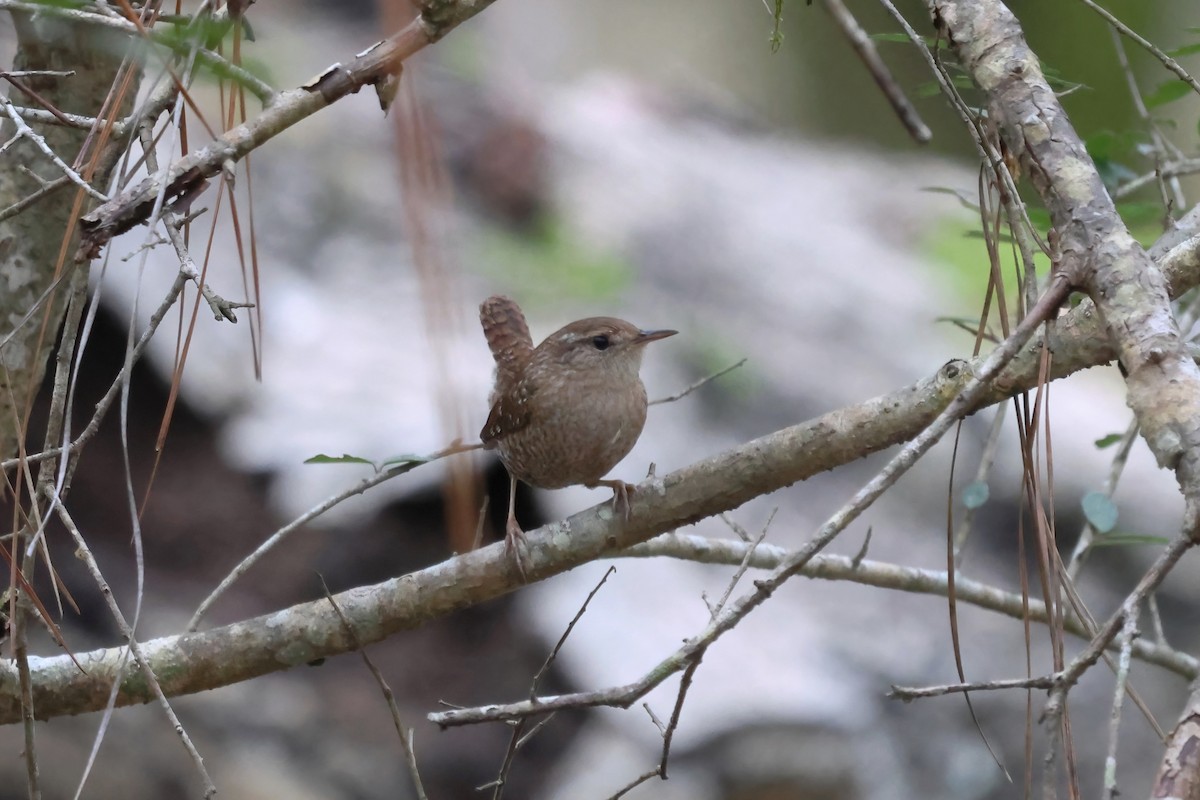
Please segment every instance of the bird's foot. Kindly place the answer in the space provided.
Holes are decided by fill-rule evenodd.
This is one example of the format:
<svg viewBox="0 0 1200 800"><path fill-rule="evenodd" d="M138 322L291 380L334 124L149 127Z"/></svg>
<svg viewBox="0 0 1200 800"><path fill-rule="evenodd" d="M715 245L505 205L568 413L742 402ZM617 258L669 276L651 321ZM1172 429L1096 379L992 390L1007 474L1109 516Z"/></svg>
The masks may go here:
<svg viewBox="0 0 1200 800"><path fill-rule="evenodd" d="M512 561L522 583L527 583L527 578L522 548L525 542L524 533L514 517L510 517L506 525L505 548L507 557Z"/></svg>
<svg viewBox="0 0 1200 800"><path fill-rule="evenodd" d="M601 486L606 486L612 489L614 493L612 503L614 514L619 515L628 523L630 516L629 493L635 491L635 485L619 480L599 480L592 484L586 484L587 488L595 488Z"/></svg>

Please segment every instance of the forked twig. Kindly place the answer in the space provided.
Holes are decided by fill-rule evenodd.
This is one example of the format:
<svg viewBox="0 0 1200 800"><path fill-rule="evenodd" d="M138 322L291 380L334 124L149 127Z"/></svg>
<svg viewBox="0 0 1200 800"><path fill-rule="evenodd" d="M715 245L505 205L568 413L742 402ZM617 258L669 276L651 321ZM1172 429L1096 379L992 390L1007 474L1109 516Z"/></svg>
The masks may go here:
<svg viewBox="0 0 1200 800"><path fill-rule="evenodd" d="M342 623L344 629L353 642L363 661L378 685L388 706L396 730L399 737L418 800L428 800L419 772L414 749L414 731L410 728L406 730L402 722L394 694L378 668L370 659L360 641L353 625L343 612L321 576L321 584L325 597Z"/></svg>

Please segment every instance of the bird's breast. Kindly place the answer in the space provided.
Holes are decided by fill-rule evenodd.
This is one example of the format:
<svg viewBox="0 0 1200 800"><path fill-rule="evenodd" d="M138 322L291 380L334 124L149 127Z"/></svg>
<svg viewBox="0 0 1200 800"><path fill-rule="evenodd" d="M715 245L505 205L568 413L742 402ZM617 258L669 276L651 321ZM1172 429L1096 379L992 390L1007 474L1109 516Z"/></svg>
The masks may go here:
<svg viewBox="0 0 1200 800"><path fill-rule="evenodd" d="M614 385L612 381L594 385L568 380L540 386L529 396L529 425L497 441L498 449L505 466L520 480L540 488L559 488L571 485L591 483L602 478L633 448L645 424L647 407L645 390L640 380Z"/></svg>

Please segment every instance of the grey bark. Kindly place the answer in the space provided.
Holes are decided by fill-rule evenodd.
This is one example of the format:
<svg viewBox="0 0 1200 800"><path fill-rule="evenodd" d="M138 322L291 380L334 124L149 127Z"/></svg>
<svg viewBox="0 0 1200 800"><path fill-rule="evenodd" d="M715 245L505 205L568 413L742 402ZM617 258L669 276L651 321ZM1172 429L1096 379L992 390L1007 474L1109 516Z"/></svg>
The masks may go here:
<svg viewBox="0 0 1200 800"><path fill-rule="evenodd" d="M31 401L40 384L66 308L66 277L76 266L72 258L77 238L76 219L90 201L74 184L66 182L34 204L0 223L0 459L14 456ZM101 114L129 45L125 36L50 16L12 13L19 44L13 70L74 70L71 77L26 77L20 81L59 111L89 117ZM29 138L22 137L0 157L0 209L20 201L63 174ZM94 156L99 141L85 128L29 122L30 126L63 161L69 164ZM115 115L117 119L128 113L138 89L137 74L133 74ZM92 184L101 188L107 183L114 159L101 157ZM12 87L9 96L16 105L37 107L38 103ZM15 133L12 121L3 116L0 138L6 139Z"/></svg>

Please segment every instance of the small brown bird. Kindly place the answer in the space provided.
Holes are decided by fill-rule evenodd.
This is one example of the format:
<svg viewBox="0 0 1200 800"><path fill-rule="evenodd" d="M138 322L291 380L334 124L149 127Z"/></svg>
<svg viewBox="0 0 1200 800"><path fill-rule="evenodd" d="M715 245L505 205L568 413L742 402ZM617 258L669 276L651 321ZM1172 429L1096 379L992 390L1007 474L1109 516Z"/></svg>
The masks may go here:
<svg viewBox="0 0 1200 800"><path fill-rule="evenodd" d="M523 533L515 518L515 493L517 479L535 487L551 489L581 484L589 488L606 485L614 490L614 508L628 513L628 483L602 478L634 448L647 416L647 396L639 374L645 344L677 334L674 330L644 331L625 321L609 317L588 318L567 324L534 347L525 318L515 300L495 295L481 303L480 320L496 364L495 386L490 397L491 413L480 435L485 449L496 449L510 476L510 496L505 541L523 578L525 573L518 546Z"/></svg>

